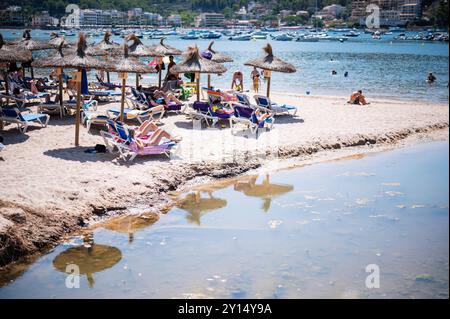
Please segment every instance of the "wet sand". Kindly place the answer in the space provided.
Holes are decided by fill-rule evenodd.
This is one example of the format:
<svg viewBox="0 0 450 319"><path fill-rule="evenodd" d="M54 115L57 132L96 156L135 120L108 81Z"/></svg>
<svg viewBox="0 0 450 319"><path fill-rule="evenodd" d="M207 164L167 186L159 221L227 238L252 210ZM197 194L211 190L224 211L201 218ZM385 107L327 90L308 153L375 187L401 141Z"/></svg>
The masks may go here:
<svg viewBox="0 0 450 319"><path fill-rule="evenodd" d="M92 134L88 134L85 128L81 128L80 148L74 147L74 117L61 119L53 115L47 128L33 127L25 134L20 134L15 126L7 125L1 135L5 138L6 149L0 153L0 174L2 181L0 188L0 266L20 257L41 251L55 244L68 234L96 220L112 214L158 212L166 210L172 204L167 193L191 185L193 180L234 176L264 165L282 166L286 159L293 165L303 162L313 162L396 147L409 143L438 139L448 140L448 104L426 104L422 102L388 101L380 99L371 99L371 106L349 106L343 97L302 96L274 93L272 97L275 101L300 106L297 117L277 117L273 131L261 132L257 140L247 133L231 136L229 128L192 130L192 122L183 115L170 115L162 120L165 129L184 138L176 155L170 160L163 156L138 157L131 163L127 163L111 154L84 154L85 148L104 143L96 128L91 129ZM99 109L106 109L112 105L101 105Z"/></svg>

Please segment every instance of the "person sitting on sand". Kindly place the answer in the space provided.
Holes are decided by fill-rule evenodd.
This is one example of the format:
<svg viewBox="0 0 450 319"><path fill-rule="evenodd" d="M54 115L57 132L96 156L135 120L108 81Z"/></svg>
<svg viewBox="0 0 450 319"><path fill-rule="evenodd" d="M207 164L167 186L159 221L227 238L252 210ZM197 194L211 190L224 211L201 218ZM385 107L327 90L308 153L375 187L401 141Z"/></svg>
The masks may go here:
<svg viewBox="0 0 450 319"><path fill-rule="evenodd" d="M428 74L427 81L430 85L431 84L435 82L436 80L436 78L432 72L431 72Z"/></svg>
<svg viewBox="0 0 450 319"><path fill-rule="evenodd" d="M359 105L365 105L370 104L365 99L364 95L362 94L362 90L358 90L357 92L352 93L352 94L349 101L347 103Z"/></svg>
<svg viewBox="0 0 450 319"><path fill-rule="evenodd" d="M138 129L134 131L134 136L137 146L142 149L146 146L155 146L160 144L163 137L171 141L176 142L181 141L181 137L175 137L171 136L168 132L158 127L152 120L147 120L142 123Z"/></svg>

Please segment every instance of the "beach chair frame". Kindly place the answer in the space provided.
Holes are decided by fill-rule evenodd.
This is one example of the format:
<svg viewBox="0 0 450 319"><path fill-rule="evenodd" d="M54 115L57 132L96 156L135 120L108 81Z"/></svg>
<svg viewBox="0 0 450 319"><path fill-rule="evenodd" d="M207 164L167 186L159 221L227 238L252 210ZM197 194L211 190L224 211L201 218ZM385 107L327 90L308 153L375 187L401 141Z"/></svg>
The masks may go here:
<svg viewBox="0 0 450 319"><path fill-rule="evenodd" d="M284 108L276 103L273 103L269 97L261 95L254 95L254 98L256 103L258 107L263 108L269 109L275 115L285 115L296 116L298 109L295 107L294 109L290 109ZM266 105L262 105L260 101L261 100L266 100L267 104ZM293 111L292 113L290 112Z"/></svg>
<svg viewBox="0 0 450 319"><path fill-rule="evenodd" d="M7 123L16 124L18 128L21 133L25 134L31 122L37 122L43 127L47 127L50 117L48 114L38 114L28 113L36 116L29 120L23 117L23 115L17 107L13 107L15 108L0 109L0 118L3 123ZM9 116L5 114L5 110L8 112L15 112L15 116ZM43 122L41 118L46 118Z"/></svg>

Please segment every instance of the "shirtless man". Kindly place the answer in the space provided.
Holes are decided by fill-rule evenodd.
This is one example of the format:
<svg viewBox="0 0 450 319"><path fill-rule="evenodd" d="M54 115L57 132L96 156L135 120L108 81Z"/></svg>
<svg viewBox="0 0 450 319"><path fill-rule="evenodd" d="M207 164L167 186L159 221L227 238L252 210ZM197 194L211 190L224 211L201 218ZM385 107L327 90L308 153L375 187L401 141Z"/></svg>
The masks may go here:
<svg viewBox="0 0 450 319"><path fill-rule="evenodd" d="M366 105L370 104L365 99L364 95L362 94L362 90L358 90L358 91L353 93L350 98L350 99L347 103L359 105Z"/></svg>

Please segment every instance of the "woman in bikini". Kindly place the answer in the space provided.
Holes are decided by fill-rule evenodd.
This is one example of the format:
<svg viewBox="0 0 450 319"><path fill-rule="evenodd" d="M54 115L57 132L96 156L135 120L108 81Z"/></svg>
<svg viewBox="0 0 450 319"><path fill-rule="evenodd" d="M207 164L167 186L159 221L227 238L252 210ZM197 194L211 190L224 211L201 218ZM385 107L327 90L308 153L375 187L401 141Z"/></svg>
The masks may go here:
<svg viewBox="0 0 450 319"><path fill-rule="evenodd" d="M177 143L177 142L181 141L181 137L175 137L171 135L166 131L158 127L153 121L148 120L143 122L139 128L134 131L134 137L137 145L141 150L146 146L156 146L160 144L162 138L166 138L169 140Z"/></svg>

